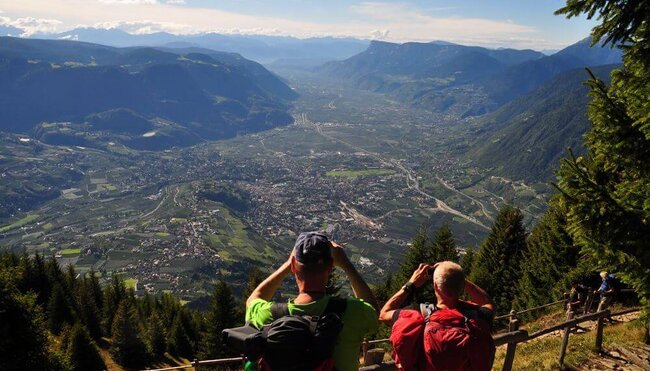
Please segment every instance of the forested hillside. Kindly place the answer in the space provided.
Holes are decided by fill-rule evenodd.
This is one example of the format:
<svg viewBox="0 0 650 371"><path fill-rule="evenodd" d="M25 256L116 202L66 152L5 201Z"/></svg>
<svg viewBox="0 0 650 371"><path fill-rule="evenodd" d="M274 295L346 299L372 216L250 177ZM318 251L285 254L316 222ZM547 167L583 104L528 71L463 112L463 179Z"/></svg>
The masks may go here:
<svg viewBox="0 0 650 371"><path fill-rule="evenodd" d="M5 253L0 256L0 328L5 336L0 339L0 370L76 370L80 371L105 370L108 363L114 362L128 369L139 369L149 366L174 363L174 358L212 358L230 355L221 342L221 329L243 323L242 303L234 298L228 285L222 280L217 281L211 294L210 309L205 312L192 311L170 294L136 297L132 289L128 289L118 275L114 275L110 284L102 289L94 271L80 277L71 267L62 270L54 258L18 256ZM250 284L255 286L260 278L253 273Z"/></svg>
<svg viewBox="0 0 650 371"><path fill-rule="evenodd" d="M477 132L478 136L468 157L481 166L495 169L497 173L511 178L529 181L547 181L553 178L553 170L557 168L560 159L566 156L568 147L580 154L584 153L583 140L582 136L589 128L589 122L586 113L586 107L590 99L588 95L589 89L585 83L589 76L585 69L577 69L562 73L548 81L533 91L506 104L498 110L479 119ZM609 74L617 65L608 65L591 69L597 76L605 81L609 81Z"/></svg>
<svg viewBox="0 0 650 371"><path fill-rule="evenodd" d="M209 51L205 54L194 52L180 54L149 48L134 48L120 49L99 45L66 41L30 40L3 37L0 46L0 83L3 93L0 97L0 130L25 133L36 129L37 137L47 143L89 146L99 146L108 141L120 142L135 149L162 149L174 146L190 145L206 139L217 139L231 137L239 133L252 132L290 123L294 120L287 114L288 104L296 95L285 83L258 64L236 55ZM150 123L131 127L127 132L119 129L124 112ZM96 117L101 117L101 125L96 124Z"/></svg>

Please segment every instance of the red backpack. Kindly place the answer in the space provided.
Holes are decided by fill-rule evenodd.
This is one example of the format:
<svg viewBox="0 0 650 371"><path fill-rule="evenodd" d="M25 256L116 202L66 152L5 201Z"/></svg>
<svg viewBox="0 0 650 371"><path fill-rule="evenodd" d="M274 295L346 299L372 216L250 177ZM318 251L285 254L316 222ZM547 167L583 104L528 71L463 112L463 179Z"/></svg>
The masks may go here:
<svg viewBox="0 0 650 371"><path fill-rule="evenodd" d="M393 356L399 368L408 371L414 370L449 371L477 371L490 370L494 359L495 347L490 331L490 325L488 321L479 318L479 311L477 306L469 305L461 310L453 309L436 309L434 305L423 306L421 312L410 310L400 312L398 320L394 323L391 337L394 347Z"/></svg>

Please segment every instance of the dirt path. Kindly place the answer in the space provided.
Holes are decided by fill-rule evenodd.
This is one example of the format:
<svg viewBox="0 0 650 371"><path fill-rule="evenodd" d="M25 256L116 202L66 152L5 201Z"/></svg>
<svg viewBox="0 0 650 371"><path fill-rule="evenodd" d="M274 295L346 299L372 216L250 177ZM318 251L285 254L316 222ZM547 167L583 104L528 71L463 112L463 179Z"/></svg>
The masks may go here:
<svg viewBox="0 0 650 371"><path fill-rule="evenodd" d="M575 369L576 371L615 370L646 371L650 371L650 346L646 345L641 345L633 347L624 347L615 345L598 356L590 359Z"/></svg>

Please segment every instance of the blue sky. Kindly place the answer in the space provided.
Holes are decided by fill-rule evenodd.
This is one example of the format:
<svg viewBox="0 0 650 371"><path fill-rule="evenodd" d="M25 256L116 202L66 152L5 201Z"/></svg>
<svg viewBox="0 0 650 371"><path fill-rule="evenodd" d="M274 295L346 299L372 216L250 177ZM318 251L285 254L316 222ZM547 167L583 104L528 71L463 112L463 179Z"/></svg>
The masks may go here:
<svg viewBox="0 0 650 371"><path fill-rule="evenodd" d="M564 3L560 0L453 0L404 0L400 1L316 0L18 0L0 0L0 25L12 25L26 30L26 35L38 32L58 32L81 26L101 27L105 28L116 27L135 33L165 31L179 34L205 32L286 35L301 37L328 36L379 39L396 42L444 40L471 45L543 49L561 48L587 36L594 22L583 19L566 19L552 13Z"/></svg>

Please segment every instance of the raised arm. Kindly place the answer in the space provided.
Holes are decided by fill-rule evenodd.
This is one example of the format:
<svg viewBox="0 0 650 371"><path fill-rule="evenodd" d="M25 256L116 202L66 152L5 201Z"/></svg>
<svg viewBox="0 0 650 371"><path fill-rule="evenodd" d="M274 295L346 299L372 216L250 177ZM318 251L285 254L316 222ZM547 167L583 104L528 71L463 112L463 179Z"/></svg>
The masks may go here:
<svg viewBox="0 0 650 371"><path fill-rule="evenodd" d="M247 308L255 299L263 299L267 301L271 300L284 279L291 273L291 258L282 264L279 268L263 281L255 288L246 301Z"/></svg>
<svg viewBox="0 0 650 371"><path fill-rule="evenodd" d="M342 246L332 241L332 253L334 265L341 268L346 274L351 284L354 295L358 298L361 299L370 304L378 311L379 307L375 297L370 288L358 272L347 256Z"/></svg>
<svg viewBox="0 0 650 371"><path fill-rule="evenodd" d="M494 306L488 294L481 288L472 282L466 279L464 288L466 293L467 293L473 302L480 306L488 309L494 312Z"/></svg>
<svg viewBox="0 0 650 371"><path fill-rule="evenodd" d="M430 277L428 273L429 265L425 264L420 264L420 266L416 269L407 283L389 299L381 310L378 319L388 325L390 325L394 315L395 311L402 307L402 305L409 295L410 291L425 284Z"/></svg>

